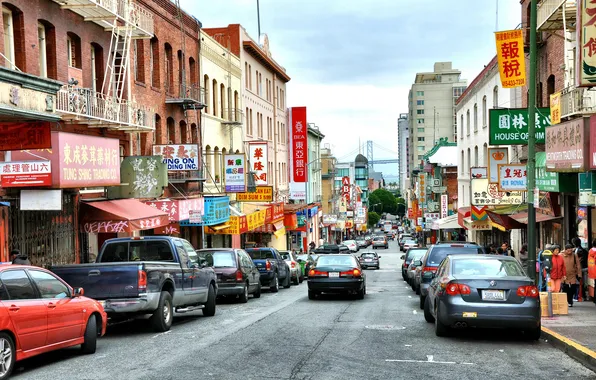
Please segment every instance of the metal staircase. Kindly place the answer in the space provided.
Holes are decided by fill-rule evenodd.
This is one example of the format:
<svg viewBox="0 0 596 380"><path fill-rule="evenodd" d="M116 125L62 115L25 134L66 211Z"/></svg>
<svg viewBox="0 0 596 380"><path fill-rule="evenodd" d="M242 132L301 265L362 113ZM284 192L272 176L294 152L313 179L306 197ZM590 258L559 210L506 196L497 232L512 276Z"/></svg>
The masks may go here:
<svg viewBox="0 0 596 380"><path fill-rule="evenodd" d="M115 19L111 34L112 34L109 53L102 88L102 93L112 96L118 100L122 100L125 87L130 88L126 82L129 73L130 47L132 32L130 28L117 25L118 21Z"/></svg>

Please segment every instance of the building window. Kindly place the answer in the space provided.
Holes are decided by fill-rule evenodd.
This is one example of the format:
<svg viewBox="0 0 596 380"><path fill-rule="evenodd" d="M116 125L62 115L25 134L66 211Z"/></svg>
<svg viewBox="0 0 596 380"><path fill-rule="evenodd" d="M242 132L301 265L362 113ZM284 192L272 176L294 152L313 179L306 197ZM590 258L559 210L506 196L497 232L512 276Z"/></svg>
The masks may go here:
<svg viewBox="0 0 596 380"><path fill-rule="evenodd" d="M220 110L220 116L222 119L226 119L225 111L226 99L225 97L226 93L225 86L222 82L222 84L220 84L220 103L221 101Z"/></svg>
<svg viewBox="0 0 596 380"><path fill-rule="evenodd" d="M179 124L179 130L180 132L179 141L180 139L179 143L184 144L189 143L187 133L187 125L185 121L183 120L181 120Z"/></svg>
<svg viewBox="0 0 596 380"><path fill-rule="evenodd" d="M209 115L209 107L210 101L209 92L209 88L210 82L209 77L206 73L204 76L203 83L204 90L205 106L204 112Z"/></svg>
<svg viewBox="0 0 596 380"><path fill-rule="evenodd" d="M475 146L474 151L474 166L477 167L478 167L479 158L478 156L479 152L478 150L478 146Z"/></svg>
<svg viewBox="0 0 596 380"><path fill-rule="evenodd" d="M134 62L135 78L136 82L145 83L145 73L144 62L145 58L144 47L144 39L140 39L133 42L135 58Z"/></svg>
<svg viewBox="0 0 596 380"><path fill-rule="evenodd" d="M417 118L417 123L420 124L424 124L424 119L419 118L418 120Z"/></svg>
<svg viewBox="0 0 596 380"><path fill-rule="evenodd" d="M425 129L423 128L417 128L417 132L420 133L424 133L425 131Z"/></svg>
<svg viewBox="0 0 596 380"><path fill-rule="evenodd" d="M424 100L417 100L416 103L419 107L420 106L424 105Z"/></svg>
<svg viewBox="0 0 596 380"><path fill-rule="evenodd" d="M471 121L470 114L470 110L468 109L466 113L466 130L468 137L470 134Z"/></svg>
<svg viewBox="0 0 596 380"><path fill-rule="evenodd" d="M425 137L419 137L416 139L420 142L421 142L425 141Z"/></svg>
<svg viewBox="0 0 596 380"><path fill-rule="evenodd" d="M196 144L197 143L199 142L198 129L197 125L194 123L192 123L191 126L191 137L192 143Z"/></svg>
<svg viewBox="0 0 596 380"><path fill-rule="evenodd" d="M38 23L38 35L39 57L39 76L47 78L47 61L46 40L46 32L45 27L42 23Z"/></svg>
<svg viewBox="0 0 596 380"><path fill-rule="evenodd" d="M416 96L420 97L424 96L424 91L417 91L416 94Z"/></svg>
<svg viewBox="0 0 596 380"><path fill-rule="evenodd" d="M150 41L150 61L151 83L152 87L156 88L160 88L160 69L159 46L159 42L157 38L153 37Z"/></svg>
<svg viewBox="0 0 596 380"><path fill-rule="evenodd" d="M173 118L169 117L167 120L167 137L166 135L167 144L172 144L176 143L175 138L176 131L175 130L175 122Z"/></svg>
<svg viewBox="0 0 596 380"><path fill-rule="evenodd" d="M26 48L24 19L22 11L11 4L4 3L2 7L3 17L4 45L5 67L11 69L19 69L25 72L25 56Z"/></svg>
<svg viewBox="0 0 596 380"><path fill-rule="evenodd" d="M461 118L460 127L460 140L463 140L464 134L464 116L462 113L460 120Z"/></svg>
<svg viewBox="0 0 596 380"><path fill-rule="evenodd" d="M420 115L424 115L424 111L423 109L419 109L418 111L417 109L417 114Z"/></svg>
<svg viewBox="0 0 596 380"><path fill-rule="evenodd" d="M487 126L487 112L488 114L487 105L487 99L486 94L483 98L482 103L482 124L483 128L486 128Z"/></svg>
<svg viewBox="0 0 596 380"><path fill-rule="evenodd" d="M257 95L260 95L259 77L259 75L260 75L258 70L255 70L255 74L257 85L256 87Z"/></svg>
<svg viewBox="0 0 596 380"><path fill-rule="evenodd" d="M478 130L478 108L477 104L474 104L473 113L474 111L474 132L477 132Z"/></svg>
<svg viewBox="0 0 596 380"><path fill-rule="evenodd" d="M250 64L248 66L248 73L249 77L248 78L249 90L253 91L252 90L252 68Z"/></svg>
<svg viewBox="0 0 596 380"><path fill-rule="evenodd" d="M498 86L495 86L493 90L493 108L498 108L499 106L498 90Z"/></svg>
<svg viewBox="0 0 596 380"><path fill-rule="evenodd" d="M272 119L268 117L267 118L267 124L268 136L268 140L273 141L273 130Z"/></svg>
<svg viewBox="0 0 596 380"><path fill-rule="evenodd" d="M417 150L419 151L423 151L421 152L425 151L425 146L417 146Z"/></svg>
<svg viewBox="0 0 596 380"><path fill-rule="evenodd" d="M218 84L216 79L213 79L212 84L212 112L213 116L217 116L218 110L218 98L217 94L218 88Z"/></svg>
<svg viewBox="0 0 596 380"><path fill-rule="evenodd" d="M197 80L197 71L195 59L192 56L191 58L190 56L189 61L190 82L191 86L193 86L198 85Z"/></svg>
<svg viewBox="0 0 596 380"><path fill-rule="evenodd" d="M468 172L470 171L471 163L472 162L471 159L471 150L469 147L467 150L467 168Z"/></svg>
<svg viewBox="0 0 596 380"><path fill-rule="evenodd" d="M165 50L165 74L166 78L165 79L166 93L172 94L174 93L173 78L173 53L171 45L167 42L164 46Z"/></svg>
<svg viewBox="0 0 596 380"><path fill-rule="evenodd" d="M462 149L461 154L461 164L459 165L461 169L461 173L463 174L465 172L464 167L465 164L464 159L464 152Z"/></svg>
<svg viewBox="0 0 596 380"><path fill-rule="evenodd" d="M67 32L67 55L69 68L70 67L82 69L81 54L81 42L80 38L75 34L71 32Z"/></svg>

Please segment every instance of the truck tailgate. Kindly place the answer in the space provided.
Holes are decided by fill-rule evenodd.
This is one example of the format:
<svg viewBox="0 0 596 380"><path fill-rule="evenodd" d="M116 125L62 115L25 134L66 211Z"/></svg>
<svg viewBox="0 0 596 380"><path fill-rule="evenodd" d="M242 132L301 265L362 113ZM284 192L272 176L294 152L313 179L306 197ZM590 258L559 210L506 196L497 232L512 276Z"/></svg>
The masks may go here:
<svg viewBox="0 0 596 380"><path fill-rule="evenodd" d="M130 263L114 262L116 263L105 263L83 264L56 266L50 268L50 270L58 275L73 287L83 287L85 296L96 299L134 298L139 296L138 287L138 273L142 268L142 264Z"/></svg>
<svg viewBox="0 0 596 380"><path fill-rule="evenodd" d="M259 272L266 273L268 272L266 268L266 262L269 261L266 259L253 259L253 262L259 271ZM268 260L270 261L270 262L273 260ZM273 265L272 263L272 267L273 269Z"/></svg>

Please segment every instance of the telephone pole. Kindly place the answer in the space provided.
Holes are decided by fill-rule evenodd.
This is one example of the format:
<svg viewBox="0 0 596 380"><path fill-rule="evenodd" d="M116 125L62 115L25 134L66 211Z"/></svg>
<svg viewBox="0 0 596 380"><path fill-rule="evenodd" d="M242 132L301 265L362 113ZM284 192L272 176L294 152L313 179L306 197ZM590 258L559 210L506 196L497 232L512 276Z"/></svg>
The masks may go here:
<svg viewBox="0 0 596 380"><path fill-rule="evenodd" d="M536 31L537 27L537 0L531 0L529 33L530 37L530 65L528 85L528 149L527 172L527 189L528 211L527 233L528 241L528 265L530 278L536 281L536 274L535 267L537 250L536 243L536 211L534 207L535 167L535 146L536 142L535 133L536 93L537 46L536 40L537 35Z"/></svg>

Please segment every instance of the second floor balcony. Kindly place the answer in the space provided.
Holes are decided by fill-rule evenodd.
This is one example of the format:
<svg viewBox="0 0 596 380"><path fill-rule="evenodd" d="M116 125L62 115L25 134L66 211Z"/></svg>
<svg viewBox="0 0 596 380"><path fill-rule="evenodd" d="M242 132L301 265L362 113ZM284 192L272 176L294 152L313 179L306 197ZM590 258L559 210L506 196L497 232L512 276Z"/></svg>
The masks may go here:
<svg viewBox="0 0 596 380"><path fill-rule="evenodd" d="M243 122L243 118L244 114L242 110L238 108L227 108L223 110L225 111L224 112L225 117L221 124L230 124L241 125Z"/></svg>
<svg viewBox="0 0 596 380"><path fill-rule="evenodd" d="M567 29L575 30L575 24L577 16L577 0L541 0L537 7L537 27L538 31L552 31L563 30L563 21L565 20Z"/></svg>
<svg viewBox="0 0 596 380"><path fill-rule="evenodd" d="M568 87L561 92L561 118L568 118L574 116L580 116L594 113L596 110L596 91L581 87Z"/></svg>
<svg viewBox="0 0 596 380"><path fill-rule="evenodd" d="M134 131L155 131L155 124L154 111L137 103L126 100L119 100L114 97L108 96L86 88L82 88L70 85L65 85L58 92L57 97L56 112L62 114L63 119L71 120L75 120L80 123L98 127L102 127L119 130Z"/></svg>
<svg viewBox="0 0 596 380"><path fill-rule="evenodd" d="M197 85L190 85L183 83L181 83L177 92L177 94L167 91L166 102L168 104L177 104L181 105L185 109L201 109L206 106L205 101L205 92L203 88Z"/></svg>

